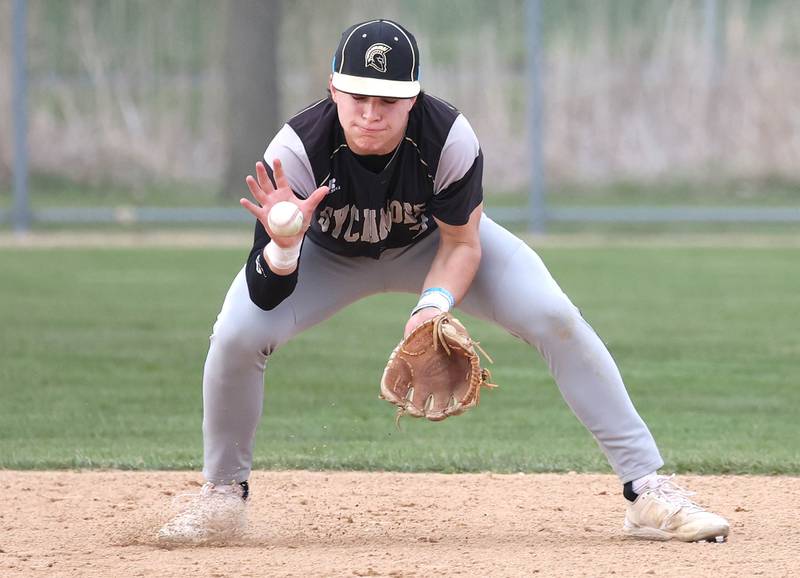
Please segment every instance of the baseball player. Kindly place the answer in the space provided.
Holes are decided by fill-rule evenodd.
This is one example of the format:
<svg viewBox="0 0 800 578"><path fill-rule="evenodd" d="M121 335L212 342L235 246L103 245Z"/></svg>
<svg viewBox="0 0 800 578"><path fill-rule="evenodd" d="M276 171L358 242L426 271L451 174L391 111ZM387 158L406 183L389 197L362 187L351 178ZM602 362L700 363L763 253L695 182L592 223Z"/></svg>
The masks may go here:
<svg viewBox="0 0 800 578"><path fill-rule="evenodd" d="M221 529L239 529L243 523L255 434L262 410L265 365L270 355L297 334L365 296L390 291L420 294L405 326L406 335L419 324L457 305L465 312L497 324L538 351L546 361L562 395L579 420L592 433L621 482L628 507L623 529L630 535L648 539L694 541L726 538L729 531L728 521L688 500L689 493L656 471L664 464L651 434L633 406L612 356L530 247L482 213L483 152L468 120L454 106L421 90L419 80L420 55L414 36L395 21L374 20L350 26L343 34L334 56L328 96L295 114L272 139L247 184L255 202L243 198L240 204L256 218L254 243L246 263L232 283L211 335L203 382L204 487L194 501L160 530L162 540L201 542ZM268 214L279 201L293 202L303 215L303 226L297 234L280 235L271 230Z"/></svg>

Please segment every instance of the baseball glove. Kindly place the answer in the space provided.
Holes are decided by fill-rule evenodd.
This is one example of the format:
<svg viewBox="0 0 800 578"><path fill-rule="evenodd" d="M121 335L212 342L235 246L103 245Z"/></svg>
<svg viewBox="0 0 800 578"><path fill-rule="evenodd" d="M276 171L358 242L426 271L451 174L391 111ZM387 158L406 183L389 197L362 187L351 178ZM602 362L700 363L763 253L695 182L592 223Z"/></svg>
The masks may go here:
<svg viewBox="0 0 800 578"><path fill-rule="evenodd" d="M397 406L397 421L405 414L435 421L443 420L449 416L458 415L477 405L482 387L497 387L488 381L491 377L488 370L481 368L476 346L491 363L491 359L470 336L462 324L449 313L443 313L422 323L397 345L391 354L382 376L380 397Z"/></svg>

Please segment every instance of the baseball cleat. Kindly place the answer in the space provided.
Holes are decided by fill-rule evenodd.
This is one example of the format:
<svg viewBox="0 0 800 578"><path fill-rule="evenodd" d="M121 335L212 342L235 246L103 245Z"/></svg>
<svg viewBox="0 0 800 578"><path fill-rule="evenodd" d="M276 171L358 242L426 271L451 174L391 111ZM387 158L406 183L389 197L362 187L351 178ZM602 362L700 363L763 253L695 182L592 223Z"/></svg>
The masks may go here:
<svg viewBox="0 0 800 578"><path fill-rule="evenodd" d="M636 500L628 505L623 530L629 535L639 538L664 541L674 539L687 542L707 541L712 542L724 542L729 532L729 523L725 518L704 509L689 499L694 493L683 489L672 481L672 476L657 476L638 496Z"/></svg>
<svg viewBox="0 0 800 578"><path fill-rule="evenodd" d="M240 536L246 527L246 500L249 494L249 488L247 482L239 484L226 485L204 484L198 493L181 494L175 497L174 506L180 511L158 531L158 541L165 544L201 544L225 541Z"/></svg>

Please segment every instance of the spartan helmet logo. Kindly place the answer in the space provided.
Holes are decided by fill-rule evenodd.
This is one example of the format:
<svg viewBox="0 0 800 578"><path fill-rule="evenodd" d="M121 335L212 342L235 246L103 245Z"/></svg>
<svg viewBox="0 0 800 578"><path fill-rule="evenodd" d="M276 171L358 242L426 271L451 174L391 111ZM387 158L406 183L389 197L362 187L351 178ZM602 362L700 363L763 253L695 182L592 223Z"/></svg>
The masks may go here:
<svg viewBox="0 0 800 578"><path fill-rule="evenodd" d="M386 73L387 69L387 60L386 53L391 50L391 47L383 43L375 43L368 48L365 54L365 67L371 67L382 73Z"/></svg>

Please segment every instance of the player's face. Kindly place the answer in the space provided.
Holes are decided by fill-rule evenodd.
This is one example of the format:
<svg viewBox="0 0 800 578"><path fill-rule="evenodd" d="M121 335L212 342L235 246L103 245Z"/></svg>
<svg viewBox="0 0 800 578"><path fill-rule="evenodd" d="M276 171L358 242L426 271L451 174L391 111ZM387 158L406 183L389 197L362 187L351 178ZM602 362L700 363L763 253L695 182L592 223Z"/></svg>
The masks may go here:
<svg viewBox="0 0 800 578"><path fill-rule="evenodd" d="M417 98L403 99L395 99L351 94L338 91L330 86L332 98L337 105L339 122L343 128L348 146L355 153L361 155L378 155L391 153L403 139L408 121L409 113Z"/></svg>

